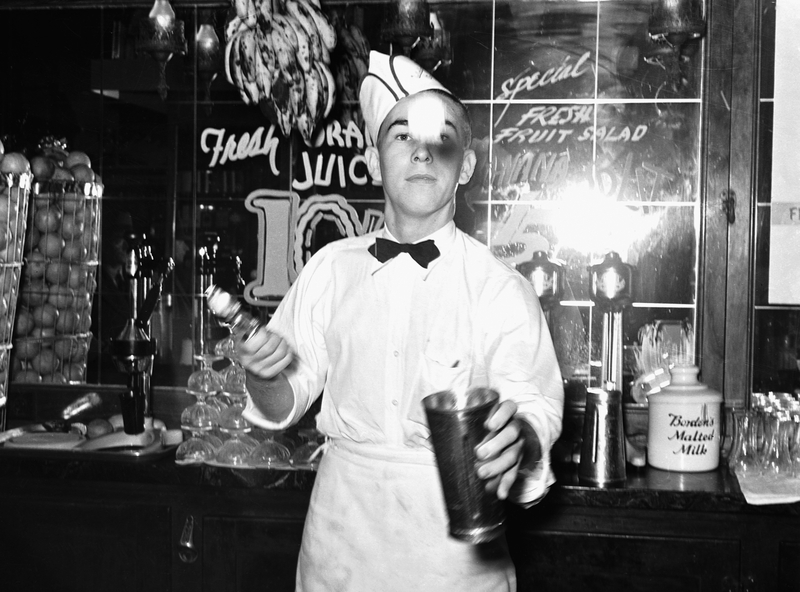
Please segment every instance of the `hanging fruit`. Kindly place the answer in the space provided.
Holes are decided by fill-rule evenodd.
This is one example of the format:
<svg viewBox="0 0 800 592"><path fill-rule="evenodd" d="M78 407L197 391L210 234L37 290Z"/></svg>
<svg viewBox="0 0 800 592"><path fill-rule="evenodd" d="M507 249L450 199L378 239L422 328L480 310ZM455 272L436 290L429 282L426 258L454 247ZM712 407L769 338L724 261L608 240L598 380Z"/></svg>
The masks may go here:
<svg viewBox="0 0 800 592"><path fill-rule="evenodd" d="M259 105L262 111L278 126L285 137L289 137L293 129L297 130L307 145L312 145L315 131L318 125L330 112L336 100L336 85L330 66L332 52L337 44L337 32L323 12L318 0L232 0L232 7L225 26L225 68L228 81L236 86L244 103Z"/></svg>

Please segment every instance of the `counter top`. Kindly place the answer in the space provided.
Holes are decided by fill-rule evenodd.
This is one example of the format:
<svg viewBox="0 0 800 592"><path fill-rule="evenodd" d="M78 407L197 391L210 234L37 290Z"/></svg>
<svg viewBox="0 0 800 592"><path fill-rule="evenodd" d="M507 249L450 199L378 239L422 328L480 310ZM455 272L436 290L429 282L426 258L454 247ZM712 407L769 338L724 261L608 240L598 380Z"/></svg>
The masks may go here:
<svg viewBox="0 0 800 592"><path fill-rule="evenodd" d="M274 489L310 491L313 484L315 472L307 470L280 470L224 468L204 465L178 466L174 460L174 449L167 455L156 458L125 457L113 460L100 460L94 455L90 458L81 458L81 452L63 451L35 451L20 449L0 449L0 474L5 479L27 479L96 482L121 484L130 483L150 485Z"/></svg>
<svg viewBox="0 0 800 592"><path fill-rule="evenodd" d="M161 485L165 486L297 491L309 492L314 482L315 472L306 470L237 469L208 466L177 466L172 453L156 459L115 460L81 459L78 453L72 454L0 448L0 474L4 480L50 480L120 484ZM735 476L724 466L714 471L701 473L681 473L664 471L648 467L642 468L628 467L627 481L623 486L606 489L581 485L574 466L565 464L556 466L557 482L546 497L547 504L634 509L739 512L745 509L761 512L799 513L800 504L786 504L771 506L748 506Z"/></svg>

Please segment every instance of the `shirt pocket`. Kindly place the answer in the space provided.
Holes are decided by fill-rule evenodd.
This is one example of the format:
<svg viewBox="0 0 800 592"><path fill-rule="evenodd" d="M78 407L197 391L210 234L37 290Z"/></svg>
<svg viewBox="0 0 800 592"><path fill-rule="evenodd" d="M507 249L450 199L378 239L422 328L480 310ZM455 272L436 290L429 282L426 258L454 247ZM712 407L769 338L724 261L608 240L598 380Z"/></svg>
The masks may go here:
<svg viewBox="0 0 800 592"><path fill-rule="evenodd" d="M465 392L469 387L471 363L468 352L452 343L446 343L429 342L423 352L420 385L423 397L433 393L445 390L453 390L457 392Z"/></svg>

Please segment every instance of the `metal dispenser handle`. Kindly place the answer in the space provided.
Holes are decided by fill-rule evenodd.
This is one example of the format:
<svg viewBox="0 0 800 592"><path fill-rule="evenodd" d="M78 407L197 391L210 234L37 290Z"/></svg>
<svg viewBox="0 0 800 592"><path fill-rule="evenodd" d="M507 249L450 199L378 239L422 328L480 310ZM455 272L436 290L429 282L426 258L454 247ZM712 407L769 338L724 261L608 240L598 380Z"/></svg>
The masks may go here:
<svg viewBox="0 0 800 592"><path fill-rule="evenodd" d="M193 515L189 515L186 520L179 543L179 548L178 552L180 560L184 563L193 563L198 559L198 554L193 541L193 532L195 520Z"/></svg>

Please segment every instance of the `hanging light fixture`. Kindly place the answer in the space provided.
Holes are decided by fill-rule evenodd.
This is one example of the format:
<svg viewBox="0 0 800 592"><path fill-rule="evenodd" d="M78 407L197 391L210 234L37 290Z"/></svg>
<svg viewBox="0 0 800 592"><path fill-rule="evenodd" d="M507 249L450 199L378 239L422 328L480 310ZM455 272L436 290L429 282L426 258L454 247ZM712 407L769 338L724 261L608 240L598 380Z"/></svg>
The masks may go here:
<svg viewBox="0 0 800 592"><path fill-rule="evenodd" d="M649 34L654 40L668 43L668 45L682 47L688 40L700 38L705 33L705 22L703 14L703 0L655 0L651 6L651 12L648 27Z"/></svg>
<svg viewBox="0 0 800 592"><path fill-rule="evenodd" d="M402 54L408 56L412 48L419 38L433 36L433 28L430 21L430 10L427 0L395 0L387 5L384 21L381 28L381 37L383 41L399 45Z"/></svg>
<svg viewBox="0 0 800 592"><path fill-rule="evenodd" d="M166 65L173 55L186 53L186 41L184 35L184 22L177 19L174 11L168 0L156 0L147 18L140 22L139 33L136 44L137 51L147 53L155 59L159 68L159 81L157 88L162 101L166 99L168 87L165 73Z"/></svg>
<svg viewBox="0 0 800 592"><path fill-rule="evenodd" d="M452 62L453 58L449 32L445 29L436 12L430 12L430 24L432 28L432 35L428 37L421 36L411 45L410 57L427 71L432 73L442 68L446 69Z"/></svg>
<svg viewBox="0 0 800 592"><path fill-rule="evenodd" d="M687 46L690 42L701 38L705 32L704 0L653 0L648 25L649 37L659 45L653 53L645 58L648 63L658 64L665 69L674 88L678 89L684 84L685 78L682 69L682 63L688 61L690 53Z"/></svg>
<svg viewBox="0 0 800 592"><path fill-rule="evenodd" d="M220 39L214 27L212 15L204 21L199 27L195 37L195 45L198 81L203 84L204 92L204 100L206 104L206 109L209 113L211 108L210 99L210 87L220 71L222 64L222 53Z"/></svg>

